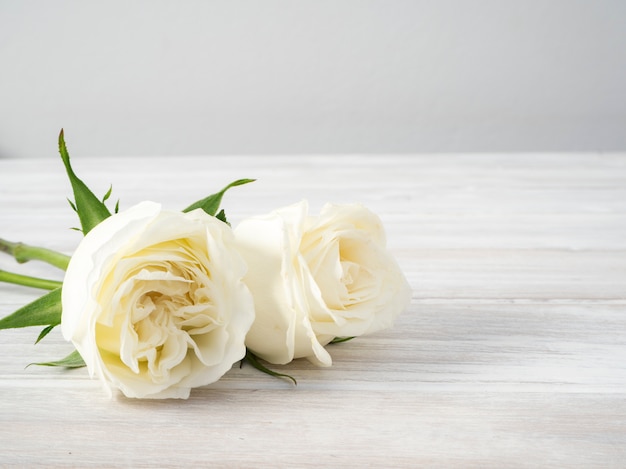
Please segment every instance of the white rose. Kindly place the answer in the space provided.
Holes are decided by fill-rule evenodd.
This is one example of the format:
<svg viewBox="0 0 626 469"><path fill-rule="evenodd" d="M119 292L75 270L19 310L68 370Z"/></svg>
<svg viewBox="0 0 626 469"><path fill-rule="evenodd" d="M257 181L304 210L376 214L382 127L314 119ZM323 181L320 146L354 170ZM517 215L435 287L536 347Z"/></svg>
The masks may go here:
<svg viewBox="0 0 626 469"><path fill-rule="evenodd" d="M385 235L380 219L370 211L359 205L325 205L319 217L307 217L308 206L306 201L274 211L267 215L244 220L234 229L240 252L248 264L248 272L244 280L254 295L256 318L246 338L246 344L252 352L271 363L284 364L295 358L305 357L314 363L323 366L331 366L332 360L324 346L336 337L358 336L371 333L391 326L395 317L409 304L411 293L410 288L403 274L385 246Z"/></svg>
<svg viewBox="0 0 626 469"><path fill-rule="evenodd" d="M235 248L232 232L227 225L199 210L186 213L162 210L160 204L143 202L123 212L107 218L87 234L78 247L69 264L62 289L62 331L65 338L72 341L83 358L92 377L97 375L109 388L118 387L127 397L150 398L188 398L191 388L208 384L217 380L245 355L245 336L254 318L253 300L249 291L242 281L246 266Z"/></svg>

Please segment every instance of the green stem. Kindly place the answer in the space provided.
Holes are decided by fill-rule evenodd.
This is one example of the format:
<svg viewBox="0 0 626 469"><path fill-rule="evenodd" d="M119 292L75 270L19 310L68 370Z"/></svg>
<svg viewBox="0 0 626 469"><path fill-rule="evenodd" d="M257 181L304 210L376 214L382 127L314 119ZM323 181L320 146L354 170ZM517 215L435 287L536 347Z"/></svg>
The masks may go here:
<svg viewBox="0 0 626 469"><path fill-rule="evenodd" d="M27 276L0 270L0 282L4 282L48 290L53 290L62 286L62 282L51 280Z"/></svg>
<svg viewBox="0 0 626 469"><path fill-rule="evenodd" d="M16 243L7 241L0 238L0 252L5 252L14 257L18 263L24 263L33 260L39 260L64 270L66 270L70 259L70 256L51 250L44 248L28 245L21 243Z"/></svg>

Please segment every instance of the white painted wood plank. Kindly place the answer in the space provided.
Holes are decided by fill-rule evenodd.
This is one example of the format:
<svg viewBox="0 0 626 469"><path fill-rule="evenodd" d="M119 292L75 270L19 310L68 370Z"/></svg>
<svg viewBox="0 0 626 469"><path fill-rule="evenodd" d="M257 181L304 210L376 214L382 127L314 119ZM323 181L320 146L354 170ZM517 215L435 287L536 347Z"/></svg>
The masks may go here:
<svg viewBox="0 0 626 469"><path fill-rule="evenodd" d="M485 467L541 467L556 468L620 467L626 454L626 415L623 396L609 395L522 393L375 392L347 391L333 393L323 390L252 390L243 392L203 389L185 403L119 400L111 402L89 394L89 390L80 385L71 390L27 387L0 390L0 451L6 461L22 466L44 461L46 467L86 466L163 467L314 467L339 465L349 467L414 467L418 466ZM50 421L50 408L57 408L54 425ZM24 405L17 408L9 405L19 397ZM72 405L73 412L62 411Z"/></svg>
<svg viewBox="0 0 626 469"><path fill-rule="evenodd" d="M414 295L418 298L505 298L548 299L552 298L571 299L626 299L626 251L565 251L543 250L471 250L467 249L449 250L400 250L395 251L414 288Z"/></svg>

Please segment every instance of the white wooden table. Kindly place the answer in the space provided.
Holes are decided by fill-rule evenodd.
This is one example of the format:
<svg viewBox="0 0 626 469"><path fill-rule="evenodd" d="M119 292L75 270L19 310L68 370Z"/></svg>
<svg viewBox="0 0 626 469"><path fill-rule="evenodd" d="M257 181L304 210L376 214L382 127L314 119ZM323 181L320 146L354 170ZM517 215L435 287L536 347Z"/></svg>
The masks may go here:
<svg viewBox="0 0 626 469"><path fill-rule="evenodd" d="M205 157L93 159L72 155L76 172L101 195L113 184L113 199L120 197L122 209L147 198L179 209L240 177L258 178L256 183L231 190L223 203L234 225L241 218L308 198L314 211L326 202L362 202L382 217L388 233L388 243L413 287L413 301L393 329L332 347L333 367L321 370L301 360L284 368L299 380L297 388L247 367L234 369L216 384L195 390L188 401L109 400L84 369L68 371L24 366L31 362L63 357L71 348L56 331L37 346L32 345L40 329L0 331L0 466L199 467L617 467L626 467L626 155L437 155L305 157ZM78 223L64 198L72 194L59 158L34 161L0 160L0 237L48 247L71 254L81 235L68 229ZM34 290L0 284L0 315L5 315L36 297ZM33 263L19 267L8 256L0 257L0 268L61 279L53 268Z"/></svg>

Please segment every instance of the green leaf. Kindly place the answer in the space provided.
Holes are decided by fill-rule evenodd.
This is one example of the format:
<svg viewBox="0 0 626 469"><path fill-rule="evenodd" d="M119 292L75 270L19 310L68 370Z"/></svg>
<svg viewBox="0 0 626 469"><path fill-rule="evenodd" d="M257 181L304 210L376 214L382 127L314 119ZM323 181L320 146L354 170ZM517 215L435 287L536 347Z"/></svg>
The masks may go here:
<svg viewBox="0 0 626 469"><path fill-rule="evenodd" d="M75 204L74 203L71 199L67 198L67 200L74 212L78 212L78 211Z"/></svg>
<svg viewBox="0 0 626 469"><path fill-rule="evenodd" d="M46 362L32 363L27 366L33 365L46 366L57 367L74 368L78 368L86 366L84 361L80 355L78 351L75 350L67 356L59 360Z"/></svg>
<svg viewBox="0 0 626 469"><path fill-rule="evenodd" d="M103 197L102 201L103 203L107 201L111 195L112 191L112 186L111 184L109 189Z"/></svg>
<svg viewBox="0 0 626 469"><path fill-rule="evenodd" d="M255 181L255 179L241 179L231 183L218 192L194 203L182 211L184 212L188 212L201 207L208 215L214 216L217 212L221 203L222 198L226 191L230 188L250 183Z"/></svg>
<svg viewBox="0 0 626 469"><path fill-rule="evenodd" d="M252 353L249 349L246 349L246 354L244 360L251 364L255 368L260 371L274 377L281 378L285 378L291 380L297 386L297 380L291 376L287 374L277 372L270 369L264 366L259 360L257 356ZM242 362L243 365L243 359Z"/></svg>
<svg viewBox="0 0 626 469"><path fill-rule="evenodd" d="M62 129L59 135L59 151L72 186L75 200L75 207L81 223L83 233L87 234L92 228L111 215L104 203L97 198L91 190L87 187L83 181L78 178L71 167L69 154L64 139L64 133Z"/></svg>
<svg viewBox="0 0 626 469"><path fill-rule="evenodd" d="M0 320L0 329L5 329L26 327L33 326L52 326L60 324L61 320L61 288L57 288L39 298Z"/></svg>
<svg viewBox="0 0 626 469"><path fill-rule="evenodd" d="M346 342L355 338L357 336L354 336L350 337L337 337L332 340L331 340L330 344L336 344L344 342Z"/></svg>
<svg viewBox="0 0 626 469"><path fill-rule="evenodd" d="M215 216L215 217L221 221L229 225L230 227L230 223L227 220L226 215L223 209Z"/></svg>
<svg viewBox="0 0 626 469"><path fill-rule="evenodd" d="M35 342L35 344L39 343L42 339L48 335L54 328L56 326L52 325L49 325L42 330L37 339Z"/></svg>

